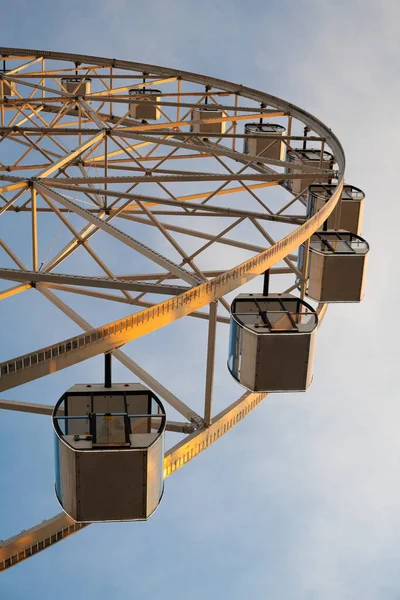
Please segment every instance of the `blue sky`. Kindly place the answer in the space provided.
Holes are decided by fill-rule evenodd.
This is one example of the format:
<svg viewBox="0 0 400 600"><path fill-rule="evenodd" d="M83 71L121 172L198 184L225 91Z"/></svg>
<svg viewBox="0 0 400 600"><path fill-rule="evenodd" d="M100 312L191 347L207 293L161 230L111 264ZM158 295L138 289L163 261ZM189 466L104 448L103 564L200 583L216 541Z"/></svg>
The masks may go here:
<svg viewBox="0 0 400 600"><path fill-rule="evenodd" d="M400 449L397 380L399 358L393 300L398 292L396 254L399 207L395 199L399 84L397 76L400 43L397 30L400 8L397 2L307 0L245 3L234 1L148 1L145 5L126 0L60 3L17 1L3 5L1 45L84 53L165 65L219 77L264 90L299 105L320 118L339 136L347 156L347 182L362 188L367 195L363 232L371 247L366 297L361 305L331 306L318 338L314 383L306 394L271 396L230 434L168 480L162 506L148 523L93 526L0 576L1 599L48 598L97 598L173 598L182 599L255 597L290 600L398 600L400 596L400 477ZM5 538L59 511L53 493L53 452L50 424L46 417L0 413L1 473L0 537ZM71 383L68 370L14 390L3 397L53 403ZM13 356L21 349L17 339L24 335L20 311L27 309L22 296L2 306L2 356ZM188 395L201 377L183 377L168 382L168 361L162 374L175 392ZM143 366L150 366L155 354L161 355L151 336L138 344ZM34 348L48 343L47 333L25 312ZM101 359L95 359L74 369L76 382L101 368ZM179 351L179 338L188 334L184 323L176 323L169 355ZM62 339L78 330L60 318L56 335ZM44 298L32 293L31 315L44 306ZM217 374L216 393L225 394ZM192 336L202 335L193 323ZM225 347L218 348L222 365ZM8 338L11 324L16 338Z"/></svg>

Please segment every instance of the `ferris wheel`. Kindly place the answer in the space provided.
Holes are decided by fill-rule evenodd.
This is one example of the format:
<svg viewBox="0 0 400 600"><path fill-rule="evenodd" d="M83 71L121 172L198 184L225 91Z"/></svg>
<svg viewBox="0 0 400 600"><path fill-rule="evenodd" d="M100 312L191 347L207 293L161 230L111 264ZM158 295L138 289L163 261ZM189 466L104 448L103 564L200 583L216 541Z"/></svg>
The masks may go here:
<svg viewBox="0 0 400 600"><path fill-rule="evenodd" d="M17 295L39 294L82 329L82 333L30 351L29 324L18 355L0 363L0 393L102 354L106 355L104 384L74 382L54 406L0 399L0 409L52 415L56 442L56 494L64 512L0 543L0 571L9 568L95 522L148 519L162 498L164 479L185 465L232 429L271 392L305 392L312 380L316 335L329 302L359 302L363 295L368 243L360 236L364 195L358 187L344 183L345 156L337 137L321 121L298 107L266 93L215 78L167 68L113 59L26 49L0 48L0 300L11 303ZM165 329L179 319L195 320L207 329L202 407L192 404L190 395L180 398L162 381L129 357L130 342ZM230 331L225 367L236 382L237 393L217 415L213 409L213 389L218 325ZM102 301L101 327L89 322L69 304L68 298L84 297L87 303ZM131 381L115 384L111 381L111 356L131 372ZM165 435L179 435L179 440L164 452ZM17 222L26 233L23 240L10 231ZM181 355L191 355L189 339ZM259 289L246 286L253 281Z"/></svg>

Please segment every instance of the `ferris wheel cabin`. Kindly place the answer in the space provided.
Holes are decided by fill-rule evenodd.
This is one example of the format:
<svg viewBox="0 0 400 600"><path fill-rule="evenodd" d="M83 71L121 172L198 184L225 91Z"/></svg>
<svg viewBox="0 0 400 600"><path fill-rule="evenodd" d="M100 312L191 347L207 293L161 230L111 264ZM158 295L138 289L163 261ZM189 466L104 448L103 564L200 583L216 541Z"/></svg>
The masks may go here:
<svg viewBox="0 0 400 600"><path fill-rule="evenodd" d="M201 108L196 108L192 110L191 117L191 132L205 135L208 137L214 137L219 135L225 133L225 122L197 122L201 120L211 120L224 118L226 115L220 110L211 106L206 105L202 105Z"/></svg>
<svg viewBox="0 0 400 600"><path fill-rule="evenodd" d="M231 317L228 368L233 377L243 386L251 391L284 392L305 391L312 382L315 341L318 322L317 314L311 306L299 298L289 295L282 296L273 294L267 296L252 294L239 294L231 305Z"/></svg>
<svg viewBox="0 0 400 600"><path fill-rule="evenodd" d="M345 231L330 230L317 232L311 236L309 254L309 275L307 295L311 298L320 302L360 302L363 296L364 290L365 276L369 246L365 240L356 234Z"/></svg>
<svg viewBox="0 0 400 600"><path fill-rule="evenodd" d="M286 172L289 173L298 174L302 173L301 166L310 167L314 167L317 169L321 169L330 170L334 163L334 157L330 152L324 151L321 158L321 150L317 149L296 149L296 150L287 154L286 161L294 164L293 168L287 168ZM306 191L307 188L312 182L316 178L315 175L310 177L303 171L303 177L298 179L291 179L287 180L287 187L296 195ZM319 175L318 180L324 179L324 176ZM330 183L327 175L326 179L326 183ZM298 168L294 167L298 164Z"/></svg>
<svg viewBox="0 0 400 600"><path fill-rule="evenodd" d="M342 229L359 235L361 231L365 194L362 190L354 186L345 184L342 191L341 202L337 204L335 208L327 220L327 229ZM336 187L335 185L314 184L309 187L308 203L307 208L308 216L312 216L323 207L326 202L330 199Z"/></svg>
<svg viewBox="0 0 400 600"><path fill-rule="evenodd" d="M134 88L129 90L129 94L130 98L129 102L130 108L130 114L133 118L143 120L157 120L160 118L161 114L160 110L157 104L160 100L161 91L153 88L144 88L142 89Z"/></svg>
<svg viewBox="0 0 400 600"><path fill-rule="evenodd" d="M285 135L286 130L282 125L271 123L247 123L244 127L244 134L251 137L244 138L244 147L243 152L247 154L256 155L262 155L262 157L270 158L278 160L284 160L285 156L285 144L275 136L280 136Z"/></svg>
<svg viewBox="0 0 400 600"><path fill-rule="evenodd" d="M159 399L150 391L139 384L114 384L111 388L98 384L76 385L66 392L56 404L53 414L53 425L55 432L55 445L56 495L64 511L77 522L93 522L139 520L147 520L159 505L163 492L164 439L166 422L165 411Z"/></svg>
<svg viewBox="0 0 400 600"><path fill-rule="evenodd" d="M79 96L83 96L87 95L91 93L91 84L92 80L87 77L72 77L70 78L62 78L61 83L64 88L69 94L73 94Z"/></svg>

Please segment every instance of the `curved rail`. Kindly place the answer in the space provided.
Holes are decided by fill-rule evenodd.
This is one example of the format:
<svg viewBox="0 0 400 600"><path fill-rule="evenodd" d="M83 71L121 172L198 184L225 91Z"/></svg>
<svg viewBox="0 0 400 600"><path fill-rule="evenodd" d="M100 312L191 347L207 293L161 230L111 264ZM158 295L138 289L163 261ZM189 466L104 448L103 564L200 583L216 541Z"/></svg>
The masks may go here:
<svg viewBox="0 0 400 600"><path fill-rule="evenodd" d="M345 156L339 140L323 123L307 112L281 99L251 88L221 80L192 73L144 64L113 59L36 50L0 47L0 55L30 56L72 61L76 63L89 63L123 69L134 69L169 77L179 78L198 83L207 83L224 90L275 106L287 114L299 118L313 130L325 138L333 151L339 168L339 179L337 188L329 200L319 212L291 233L271 247L249 260L219 276L173 298L123 319L105 325L86 334L67 339L58 344L46 347L18 357L0 364L0 392L72 365L85 359L110 350L162 327L222 297L278 263L309 238L323 223L334 209L341 196L344 180Z"/></svg>
<svg viewBox="0 0 400 600"><path fill-rule="evenodd" d="M30 56L84 63L90 63L122 69L133 69L167 77L179 78L196 83L212 85L226 91L274 106L306 123L309 127L326 140L333 152L338 165L338 184L334 193L320 211L295 230L271 247L230 270L177 296L140 312L61 342L18 357L0 364L0 392L66 367L91 357L114 349L134 339L145 335L195 311L220 298L274 266L307 240L326 220L334 209L341 196L344 182L345 157L341 144L333 133L320 121L305 111L278 98L247 87L222 80L177 70L120 60L82 55L0 47L0 55ZM239 400L217 415L210 426L203 426L166 453L164 462L165 478L186 464L222 436L264 400L267 394L245 393ZM10 567L85 527L74 523L62 514L0 544L0 571ZM325 314L326 305L319 305L318 310L321 317Z"/></svg>
<svg viewBox="0 0 400 600"><path fill-rule="evenodd" d="M287 236L268 249L238 266L173 298L125 318L112 322L89 333L76 336L55 345L49 346L0 364L0 391L6 390L72 365L86 359L111 350L158 329L207 305L239 287L278 263L305 241L320 227L332 212L342 193L343 177L330 200L311 218Z"/></svg>
<svg viewBox="0 0 400 600"><path fill-rule="evenodd" d="M228 92L242 95L259 102L263 102L284 110L286 114L296 116L318 133L322 134L327 140L339 165L339 170L343 175L345 166L345 158L343 149L337 137L318 119L306 111L282 99L246 86L211 77L180 70L112 58L99 57L69 53L55 52L44 50L22 49L7 47L0 47L0 56L14 55L24 57L29 56L40 58L69 61L76 63L90 63L122 69L131 69L167 77L178 78L200 84L212 85ZM67 95L65 92L60 95Z"/></svg>
<svg viewBox="0 0 400 600"><path fill-rule="evenodd" d="M261 403L267 395L266 393L246 393L231 406L216 416L211 426L195 432L166 452L164 460L164 477L166 478L189 462L230 430ZM43 522L36 526L0 543L0 572L5 570L33 556L86 527L91 524L75 523L66 513L61 513Z"/></svg>
<svg viewBox="0 0 400 600"><path fill-rule="evenodd" d="M165 453L164 462L164 478L168 477L188 463L227 433L261 403L267 397L268 393L245 393L235 402L216 416L209 427L204 426L187 437ZM10 568L46 549L88 526L90 524L76 523L65 513L61 513L0 543L0 572ZM327 304L320 304L317 309L320 325L325 315ZM52 414L48 410L44 414Z"/></svg>

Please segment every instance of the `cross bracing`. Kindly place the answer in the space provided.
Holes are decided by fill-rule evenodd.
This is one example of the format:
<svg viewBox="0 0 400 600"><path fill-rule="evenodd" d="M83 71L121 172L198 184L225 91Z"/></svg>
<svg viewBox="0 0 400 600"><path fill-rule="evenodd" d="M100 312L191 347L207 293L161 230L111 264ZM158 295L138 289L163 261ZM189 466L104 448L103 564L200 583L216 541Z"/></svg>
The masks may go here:
<svg viewBox="0 0 400 600"><path fill-rule="evenodd" d="M81 334L31 351L21 338L19 357L5 357L0 366L0 390L5 391L110 350L135 376L160 393L164 400L187 421L181 425L170 419L170 430L187 436L165 455L166 477L208 447L262 401L264 395L244 394L215 417L213 409L213 381L216 362L215 347L220 331L229 321L229 297L239 288L269 269L277 289L304 295L305 273L297 263L297 249L324 223L340 198L345 164L343 151L335 135L314 116L278 98L237 84L167 68L103 58L40 51L0 48L6 67L0 75L0 216L1 220L0 255L1 301L11 302L15 295L37 293L59 311L61 318L70 318L84 330ZM162 382L139 366L129 355L136 339L159 330L188 315L205 326L207 341L204 357L204 405L192 407L190 398L180 398ZM6 568L80 529L60 515L28 534L0 544L0 569ZM265 150L251 154L245 146L258 136L244 132L244 124L261 120L285 126L284 136L272 135ZM337 182L337 188L323 208L310 218L305 207L308 184L329 181ZM89 302L101 302L104 309L100 327L80 316L68 301L83 297ZM321 159L311 165L295 152L305 146L320 153ZM151 103L134 92L158 89ZM113 319L114 309L126 306L127 315ZM270 151L280 144L284 151L281 157Z"/></svg>

